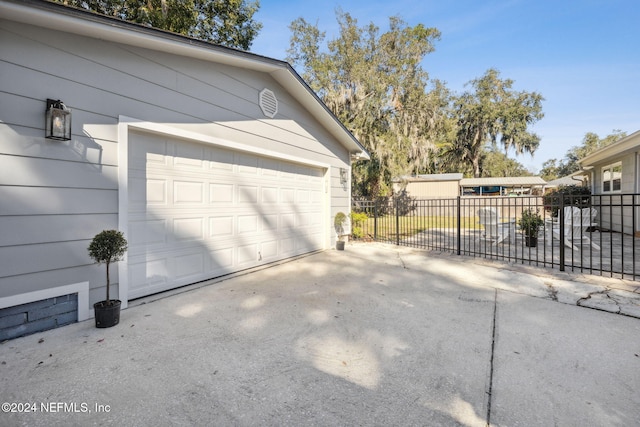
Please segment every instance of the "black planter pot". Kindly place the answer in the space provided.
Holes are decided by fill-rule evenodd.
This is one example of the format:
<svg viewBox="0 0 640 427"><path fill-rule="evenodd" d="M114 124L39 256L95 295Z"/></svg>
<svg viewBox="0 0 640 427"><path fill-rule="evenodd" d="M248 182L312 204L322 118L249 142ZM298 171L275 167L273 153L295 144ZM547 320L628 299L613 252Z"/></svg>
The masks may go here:
<svg viewBox="0 0 640 427"><path fill-rule="evenodd" d="M345 241L337 241L336 244L336 249L339 250L344 250L345 248Z"/></svg>
<svg viewBox="0 0 640 427"><path fill-rule="evenodd" d="M535 236L525 236L525 245L528 247L537 247L537 237Z"/></svg>
<svg viewBox="0 0 640 427"><path fill-rule="evenodd" d="M107 301L101 301L94 304L95 322L97 328L108 328L117 325L120 319L121 300L111 300L111 305L107 304Z"/></svg>

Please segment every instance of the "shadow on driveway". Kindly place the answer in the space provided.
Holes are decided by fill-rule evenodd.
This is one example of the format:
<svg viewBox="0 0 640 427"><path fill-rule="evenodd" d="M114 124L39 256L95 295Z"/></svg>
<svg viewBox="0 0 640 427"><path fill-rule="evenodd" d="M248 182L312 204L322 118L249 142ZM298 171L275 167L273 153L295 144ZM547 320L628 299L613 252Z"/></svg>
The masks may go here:
<svg viewBox="0 0 640 427"><path fill-rule="evenodd" d="M320 425L520 425L633 425L640 417L640 343L640 319L579 307L570 302L585 291L610 286L546 276L408 249L376 244L351 244L346 251L326 251L242 275L188 288L177 294L146 299L122 312L120 326L99 330L89 321L3 343L0 347L0 371L4 402L37 404L38 412L1 414L2 424L53 425ZM635 297L625 294L627 306L638 306Z"/></svg>

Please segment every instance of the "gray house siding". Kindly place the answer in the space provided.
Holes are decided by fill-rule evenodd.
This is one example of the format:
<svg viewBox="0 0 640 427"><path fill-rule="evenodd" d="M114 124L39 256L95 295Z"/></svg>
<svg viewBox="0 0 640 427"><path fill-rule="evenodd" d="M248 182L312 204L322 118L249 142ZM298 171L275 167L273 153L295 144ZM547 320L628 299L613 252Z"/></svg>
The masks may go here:
<svg viewBox="0 0 640 427"><path fill-rule="evenodd" d="M162 124L187 131L223 139L328 166L327 181L330 214L326 218L327 231L335 211L348 211L350 204L348 187L340 183L340 168L350 168L350 152L320 122L268 73L70 34L6 20L0 21L0 175L0 299L83 282L89 283L89 304L104 299L104 267L92 264L86 249L92 237L102 229L117 228L119 223L118 176L118 124L121 116ZM72 141L58 142L44 139L44 111L46 98L61 99L72 111ZM265 88L272 90L278 99L278 113L274 119L265 118L258 103L259 92ZM113 297L118 297L118 268L112 268ZM326 245L336 239L327 232Z"/></svg>
<svg viewBox="0 0 640 427"><path fill-rule="evenodd" d="M635 189L636 183L636 155L625 155L610 158L605 161L594 164L594 180L595 194L602 195L598 199L604 204L613 206L612 208L602 209L599 210L600 221L599 222L603 228L628 234L634 234L634 232L639 230L638 225L634 226L633 219L632 196L626 196L622 197L622 195L629 195L638 191ZM603 191L602 168L620 161L622 166L621 189L619 192L612 192L606 193ZM640 212L636 212L636 216L640 216Z"/></svg>
<svg viewBox="0 0 640 427"><path fill-rule="evenodd" d="M595 194L608 194L603 191L602 168L614 163L621 162L622 168L621 189L618 193L630 194L635 192L635 164L636 160L634 155L626 155L622 156L613 157L605 161L594 164L594 182Z"/></svg>
<svg viewBox="0 0 640 427"><path fill-rule="evenodd" d="M631 194L640 194L640 130L588 156L580 161L581 166L592 171L593 177L592 191L604 205L612 205L612 208L599 209L599 223L603 228L628 234L640 234L640 209L636 208L634 225L634 211L633 205L638 206L638 197ZM603 168L618 163L622 166L620 185L620 190L605 192L603 186Z"/></svg>

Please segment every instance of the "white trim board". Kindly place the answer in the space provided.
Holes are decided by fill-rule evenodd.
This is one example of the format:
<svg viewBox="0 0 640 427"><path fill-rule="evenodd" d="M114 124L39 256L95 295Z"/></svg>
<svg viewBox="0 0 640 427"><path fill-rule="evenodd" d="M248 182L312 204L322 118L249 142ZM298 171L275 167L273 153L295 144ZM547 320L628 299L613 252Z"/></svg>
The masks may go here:
<svg viewBox="0 0 640 427"><path fill-rule="evenodd" d="M132 128L162 135L168 135L180 139L188 140L201 143L214 145L237 151L244 152L277 159L290 161L296 163L322 168L329 169L330 165L327 163L310 160L302 157L290 155L283 153L258 147L248 145L225 139L186 130L154 122L144 121L120 115L119 118L119 130L118 135L120 143L125 142L120 138L124 137L128 138L128 129ZM121 133L121 127L126 127L127 135Z"/></svg>
<svg viewBox="0 0 640 427"><path fill-rule="evenodd" d="M80 282L72 284L25 293L20 294L8 297L0 298L0 309L34 302L70 294L78 294L78 302L77 321L83 321L92 317L89 307L89 282Z"/></svg>

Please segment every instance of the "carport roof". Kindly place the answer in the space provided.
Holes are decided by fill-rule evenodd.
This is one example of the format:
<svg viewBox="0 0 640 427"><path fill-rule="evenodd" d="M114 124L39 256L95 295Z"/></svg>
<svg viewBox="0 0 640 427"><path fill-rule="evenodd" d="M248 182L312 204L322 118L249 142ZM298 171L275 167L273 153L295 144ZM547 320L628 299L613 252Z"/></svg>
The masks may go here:
<svg viewBox="0 0 640 427"><path fill-rule="evenodd" d="M218 45L158 29L152 28L84 10L46 1L34 0L0 0L0 18L87 37L98 38L103 40L165 52L267 73L290 93L299 102L355 157L362 159L370 159L368 152L336 116L328 108L288 62Z"/></svg>
<svg viewBox="0 0 640 427"><path fill-rule="evenodd" d="M468 187L477 186L543 186L547 184L545 180L538 176L532 176L528 177L502 177L480 178L463 178L460 182L460 186Z"/></svg>

